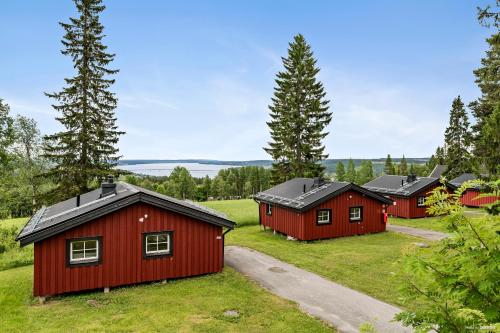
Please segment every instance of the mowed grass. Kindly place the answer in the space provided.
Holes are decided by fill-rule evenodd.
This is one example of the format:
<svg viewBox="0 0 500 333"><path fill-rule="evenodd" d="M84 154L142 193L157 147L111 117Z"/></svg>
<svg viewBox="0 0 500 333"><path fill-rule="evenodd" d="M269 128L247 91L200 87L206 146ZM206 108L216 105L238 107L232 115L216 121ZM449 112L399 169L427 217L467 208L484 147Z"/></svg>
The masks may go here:
<svg viewBox="0 0 500 333"><path fill-rule="evenodd" d="M413 219L406 219L402 218L390 217L387 223L391 224L412 227L422 229L437 231L442 232L448 232L445 221L442 221L442 217L429 217Z"/></svg>
<svg viewBox="0 0 500 333"><path fill-rule="evenodd" d="M402 304L395 276L398 272L401 263L397 261L402 258L404 251L415 248L415 242L425 242L432 246L432 243L421 239L401 234L389 232L359 236L355 236L308 242L296 241L288 241L283 235L275 234L271 230L264 231L257 225L237 229L226 236L226 244L249 247L275 257L279 259L320 275L343 285L362 292L384 301L397 305L412 308L413 304Z"/></svg>
<svg viewBox="0 0 500 333"><path fill-rule="evenodd" d="M250 199L243 199L239 200L232 200L212 201L202 202L200 203L208 207L227 214L228 218L233 221L236 222L238 227L249 225L254 225L259 223L258 216L258 205L254 200Z"/></svg>
<svg viewBox="0 0 500 333"><path fill-rule="evenodd" d="M0 327L3 332L44 332L97 331L142 332L331 332L332 328L320 321L300 312L295 304L272 295L229 268L225 268L223 273L176 280L163 284L157 283L112 289L110 293L94 292L54 298L39 306L31 296L33 267L27 266L0 272ZM237 310L240 314L239 318L228 317L223 314L228 310Z"/></svg>

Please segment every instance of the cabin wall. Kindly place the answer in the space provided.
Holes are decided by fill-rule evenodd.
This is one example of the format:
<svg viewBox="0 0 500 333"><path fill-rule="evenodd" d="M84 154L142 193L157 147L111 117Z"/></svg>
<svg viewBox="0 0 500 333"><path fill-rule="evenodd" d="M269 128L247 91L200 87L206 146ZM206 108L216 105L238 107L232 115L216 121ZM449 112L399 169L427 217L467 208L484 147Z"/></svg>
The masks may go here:
<svg viewBox="0 0 500 333"><path fill-rule="evenodd" d="M494 203L495 201L499 200L499 198L494 196L475 199L475 198L481 194L480 191L472 189L467 189L463 194L460 200L463 205L470 207L479 207L482 205Z"/></svg>
<svg viewBox="0 0 500 333"><path fill-rule="evenodd" d="M315 207L306 212L302 213L292 209L273 205L272 215L266 215L266 203L260 203L259 208L259 213L261 224L279 232L296 238L300 240L309 240L330 238L385 231L385 224L383 220L383 204L376 200L354 191L348 191ZM332 209L332 224L317 225L317 209ZM349 208L354 206L363 206L363 222L349 223Z"/></svg>
<svg viewBox="0 0 500 333"><path fill-rule="evenodd" d="M279 206L273 204L272 209L272 215L266 215L266 203L260 203L259 208L260 224L261 224L272 229L299 239L304 239L304 232L303 215L299 212L292 209L287 208Z"/></svg>
<svg viewBox="0 0 500 333"><path fill-rule="evenodd" d="M223 269L223 251L222 228L143 203L137 203L47 239L35 243L34 282L34 296L42 296L130 284L218 272ZM88 266L66 266L66 240L72 238L102 236L102 260L100 264ZM144 259L142 250L143 232L172 231L173 252L171 256ZM141 224L138 220L146 214L148 218Z"/></svg>
<svg viewBox="0 0 500 333"><path fill-rule="evenodd" d="M374 199L355 191L347 191L339 195L304 213L305 235L304 240L311 240L364 234L369 233L382 232L386 230L386 225L384 222L384 204ZM333 218L331 224L317 225L317 209L331 209ZM361 222L349 222L349 207L363 206L363 218Z"/></svg>
<svg viewBox="0 0 500 333"><path fill-rule="evenodd" d="M426 207L417 207L417 198L420 196L429 196L431 191L439 185L435 185L414 194L410 197L405 197L389 196L396 204L388 207L388 214L392 216L404 218L420 218L430 216L426 211Z"/></svg>

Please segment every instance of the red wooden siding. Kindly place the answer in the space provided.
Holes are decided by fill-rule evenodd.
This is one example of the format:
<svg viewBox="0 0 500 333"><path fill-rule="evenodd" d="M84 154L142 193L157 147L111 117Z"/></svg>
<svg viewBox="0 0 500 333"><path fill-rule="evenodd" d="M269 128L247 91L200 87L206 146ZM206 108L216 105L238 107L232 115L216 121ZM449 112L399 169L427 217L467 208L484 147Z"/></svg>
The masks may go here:
<svg viewBox="0 0 500 333"><path fill-rule="evenodd" d="M385 224L383 221L383 204L380 202L354 191L347 191L303 213L291 209L273 205L272 216L266 215L266 204L261 202L260 209L261 223L264 225L284 234L289 235L301 240L309 240L330 238L385 231ZM318 225L316 222L318 209L332 209L332 224ZM363 206L363 218L362 222L349 223L349 207Z"/></svg>
<svg viewBox="0 0 500 333"><path fill-rule="evenodd" d="M223 246L222 235L222 228L175 213L166 211L143 203L137 203L47 239L35 243L34 296L41 296L122 285L217 272L221 271L223 266ZM66 240L72 238L102 236L102 262L98 265L66 267ZM172 230L173 256L143 259L142 244L143 233L161 231ZM137 220L146 214L149 216L142 224Z"/></svg>
<svg viewBox="0 0 500 333"><path fill-rule="evenodd" d="M460 200L463 205L473 207L479 207L482 205L494 203L496 201L500 199L500 198L494 196L475 199L476 197L480 195L480 191L472 189L467 189L462 196Z"/></svg>
<svg viewBox="0 0 500 333"><path fill-rule="evenodd" d="M390 196L391 200L395 201L396 205L389 206L387 211L389 215L397 217L406 218L418 218L430 216L426 211L426 207L417 207L417 198L420 196L429 196L431 191L438 185L436 185L414 194L410 197L404 197Z"/></svg>

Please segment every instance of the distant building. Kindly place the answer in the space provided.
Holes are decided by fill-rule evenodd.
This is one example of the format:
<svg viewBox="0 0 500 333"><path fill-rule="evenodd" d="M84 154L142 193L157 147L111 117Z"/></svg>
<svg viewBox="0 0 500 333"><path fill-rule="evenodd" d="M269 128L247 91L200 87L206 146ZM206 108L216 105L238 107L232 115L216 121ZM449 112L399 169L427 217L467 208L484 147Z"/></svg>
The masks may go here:
<svg viewBox="0 0 500 333"><path fill-rule="evenodd" d="M460 199L461 203L465 206L472 207L480 207L480 206L493 203L500 199L499 197L492 196L480 198L476 198L481 194L482 188L483 187L478 186L467 188L463 193ZM464 182L478 179L475 175L471 173L465 173L451 180L448 185L453 190L454 190L461 186Z"/></svg>
<svg viewBox="0 0 500 333"><path fill-rule="evenodd" d="M111 178L98 189L45 208L40 209L28 222L17 238L23 247L34 242L34 296L44 296L101 288L107 290L111 287L153 281L219 272L223 267L224 228L228 231L234 228L234 223L213 211L188 202L178 200L123 182L114 183Z"/></svg>
<svg viewBox="0 0 500 333"><path fill-rule="evenodd" d="M383 175L363 185L364 188L388 197L394 203L388 209L388 213L392 216L404 218L417 218L429 216L426 211L425 200L429 194L435 187L439 186L439 178L431 177L418 177L414 175L403 176L393 175Z"/></svg>
<svg viewBox="0 0 500 333"><path fill-rule="evenodd" d="M384 216L386 207L392 204L392 201L380 195L351 183L343 182L325 182L317 178L295 178L262 192L258 193L254 198L259 203L259 216L260 224L283 234L302 240L312 240L379 232L385 231L386 227Z"/></svg>

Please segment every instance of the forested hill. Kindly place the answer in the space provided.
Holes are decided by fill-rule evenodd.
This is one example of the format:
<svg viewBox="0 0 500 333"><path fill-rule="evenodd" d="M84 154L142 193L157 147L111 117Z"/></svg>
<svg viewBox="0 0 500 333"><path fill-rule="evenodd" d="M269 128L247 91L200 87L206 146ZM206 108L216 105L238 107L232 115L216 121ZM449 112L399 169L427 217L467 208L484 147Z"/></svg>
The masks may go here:
<svg viewBox="0 0 500 333"><path fill-rule="evenodd" d="M203 159L169 159L161 160L139 159L125 159L119 161L119 165L145 164L160 163L189 163L210 164L234 166L262 166L266 167L271 166L272 162L271 160L259 160L237 161L227 161ZM374 172L379 175L382 172L386 157L371 159L353 159L355 166L359 167L363 161L371 160L373 164ZM341 161L346 165L350 159L344 158L346 159L326 159L323 163L326 167L326 172L335 172L337 163ZM408 164L425 164L429 159L429 157L425 157L421 158L406 158ZM393 162L399 163L402 158L392 158Z"/></svg>

